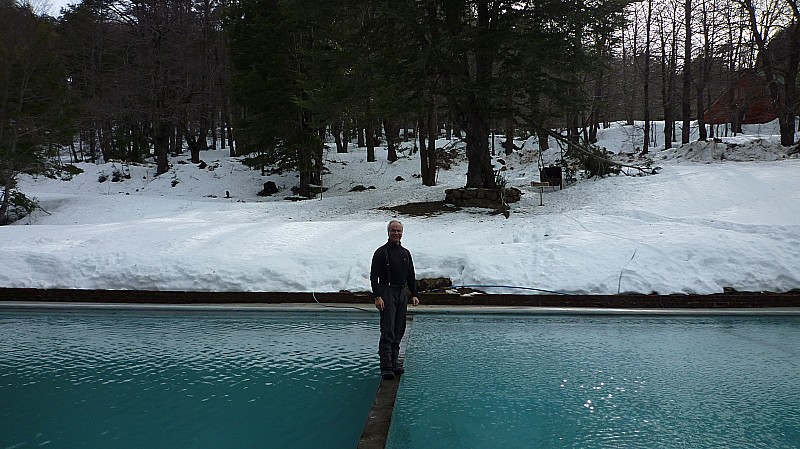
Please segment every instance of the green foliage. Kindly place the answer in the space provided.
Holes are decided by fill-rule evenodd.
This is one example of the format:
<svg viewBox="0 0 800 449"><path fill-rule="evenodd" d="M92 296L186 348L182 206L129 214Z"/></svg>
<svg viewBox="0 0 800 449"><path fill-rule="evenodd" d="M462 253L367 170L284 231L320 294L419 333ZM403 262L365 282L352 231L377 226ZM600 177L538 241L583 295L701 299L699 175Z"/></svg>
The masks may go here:
<svg viewBox="0 0 800 449"><path fill-rule="evenodd" d="M69 103L68 77L58 57L58 41L52 21L34 14L30 9L11 2L1 2L0 8L0 77L3 81L0 91L0 177L5 187L13 186L19 173L39 174L49 171L50 152L60 144L67 143L74 131ZM19 193L3 199L0 205L0 222L7 222L16 210L25 211L24 203ZM12 206L11 200L20 203Z"/></svg>
<svg viewBox="0 0 800 449"><path fill-rule="evenodd" d="M129 173L125 173L123 169L118 168L114 165L112 172L112 182L121 182L125 179L130 179L131 177Z"/></svg>
<svg viewBox="0 0 800 449"><path fill-rule="evenodd" d="M300 0L244 0L232 6L227 22L233 71L232 80L232 98L244 111L235 125L237 130L237 142L243 154L251 154L244 163L264 170L268 165L280 170L297 169L300 174L300 195L309 195L311 183L319 184L323 145L317 131L324 121L319 118L319 102L315 100L326 84L326 77L317 75L326 71L318 62L318 56L336 52L338 47L330 34L325 33L325 27L317 28L319 16L303 12L315 10Z"/></svg>
<svg viewBox="0 0 800 449"><path fill-rule="evenodd" d="M597 176L602 177L613 174L619 174L621 170L619 165L615 164L611 161L612 153L602 148L591 145L586 150L570 151L566 153L578 163L579 168L583 169L588 177L592 177Z"/></svg>
<svg viewBox="0 0 800 449"><path fill-rule="evenodd" d="M291 153L281 142L275 146L262 151L251 153L241 160L243 164L251 168L261 170L263 173L270 169L275 172L280 172L292 170L297 167L296 155Z"/></svg>
<svg viewBox="0 0 800 449"><path fill-rule="evenodd" d="M70 177L80 174L84 172L84 170L72 164L67 164L63 167L63 171Z"/></svg>
<svg viewBox="0 0 800 449"><path fill-rule="evenodd" d="M228 34L233 71L232 96L242 112L236 124L238 145L251 167L286 169L307 167L306 152L297 150L297 144L332 122L355 122L361 127L375 126L384 120L390 123L411 122L426 117L456 122L467 135L468 156L474 183L494 186L487 145L489 128L500 122L513 122L516 127L535 121L540 123L589 110L594 95L585 90L586 79L597 75L608 56L606 50L622 23L622 10L628 0L573 1L539 0L512 3L466 0L427 2L404 0L240 0L230 7L225 27Z"/></svg>
<svg viewBox="0 0 800 449"><path fill-rule="evenodd" d="M110 178L111 182L121 182L126 179L130 179L131 177L130 173L124 171L124 167L122 170L114 165L112 168L112 172ZM109 180L109 175L104 171L99 174L98 178L98 182L101 183L105 182Z"/></svg>
<svg viewBox="0 0 800 449"><path fill-rule="evenodd" d="M11 200L10 200L12 207L16 209L20 213L24 213L19 218L26 215L31 213L39 207L38 202L35 198L29 198L23 193L17 190L12 190L11 195Z"/></svg>
<svg viewBox="0 0 800 449"><path fill-rule="evenodd" d="M297 162L293 154L287 150L285 142L302 133L307 121L304 117L308 115L300 104L306 94L299 84L303 63L300 51L308 32L301 23L293 22L287 9L292 3L275 0L245 0L237 3L232 9L227 22L233 68L232 87L233 100L246 111L236 122L238 144L244 154L258 153L256 164L289 164Z"/></svg>
<svg viewBox="0 0 800 449"><path fill-rule="evenodd" d="M6 224L15 222L27 216L40 207L36 198L30 198L23 193L15 189L11 189L9 195L10 197L8 202L9 206L7 215L0 220L0 224Z"/></svg>
<svg viewBox="0 0 800 449"><path fill-rule="evenodd" d="M290 23L285 11L286 3L275 0L245 0L235 4L231 10L227 24L230 41L230 51L233 68L232 87L232 99L246 111L237 122L237 141L246 154L267 148L276 149L282 139L291 134L298 125L298 120L302 115L302 109L295 100L304 96L298 87L295 73L300 67L302 62L298 57L297 48L291 44L296 39L301 39L302 31L298 24Z"/></svg>

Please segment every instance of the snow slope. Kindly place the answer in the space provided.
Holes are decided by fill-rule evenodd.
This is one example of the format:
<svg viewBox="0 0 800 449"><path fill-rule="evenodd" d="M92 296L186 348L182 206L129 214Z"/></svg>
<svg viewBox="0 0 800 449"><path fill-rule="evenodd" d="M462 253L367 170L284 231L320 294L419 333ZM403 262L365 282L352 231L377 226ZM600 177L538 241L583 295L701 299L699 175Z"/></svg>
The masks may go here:
<svg viewBox="0 0 800 449"><path fill-rule="evenodd" d="M378 162L367 164L365 150L352 147L346 155L327 150L324 183L329 189L321 198L303 201L286 200L297 180L293 174L263 176L221 151L205 151L201 157L208 167L188 163L188 154L173 159L171 172L155 178L153 165L77 164L84 172L66 180L23 178L19 188L39 201L43 208L15 225L0 227L0 287L217 291L368 291L371 252L386 241L386 222L395 216L405 223L404 245L413 252L418 278L447 277L456 285L501 285L507 287L483 289L495 293L533 293L532 288L568 293L611 294L622 292L659 293L717 293L727 287L742 291L789 291L800 286L800 161L778 145L774 124L743 136L723 138L722 142L694 143L672 150L651 149L651 157L661 169L659 175L581 179L562 190L544 192L544 207L529 183L538 179L538 153L534 139L516 141L522 149L507 157L496 144L508 184L524 191L522 201L512 204L509 218L470 208L428 216L404 216L384 208L408 203L444 200L444 190L465 184L466 161L438 174L438 186L425 188L417 177L420 159L408 149L397 163L386 163L385 149L378 149ZM618 124L601 132L599 144L617 153L627 153L641 129ZM269 179L282 190L269 198L256 195ZM561 151L555 146L542 159L554 161ZM115 170L130 177L111 182ZM350 191L359 185L376 189Z"/></svg>

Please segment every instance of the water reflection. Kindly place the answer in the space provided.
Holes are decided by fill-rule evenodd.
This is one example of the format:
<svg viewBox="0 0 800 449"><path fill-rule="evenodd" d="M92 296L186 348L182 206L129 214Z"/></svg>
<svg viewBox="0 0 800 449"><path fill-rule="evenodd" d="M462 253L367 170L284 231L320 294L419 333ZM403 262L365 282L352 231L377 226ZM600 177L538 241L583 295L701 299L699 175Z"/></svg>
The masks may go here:
<svg viewBox="0 0 800 449"><path fill-rule="evenodd" d="M186 313L50 313L0 312L0 397L4 406L0 407L0 447L50 443L54 447L190 447L194 448L263 447L268 440L273 447L356 447L378 382L374 372L377 325L371 315L336 315L237 313L206 314ZM308 422L314 422L314 431L308 431Z"/></svg>
<svg viewBox="0 0 800 449"><path fill-rule="evenodd" d="M800 438L800 415L794 401L800 381L800 363L791 342L800 341L800 318L747 318L538 317L426 317L416 318L406 360L412 376L403 377L388 447L448 447L455 440L461 448L502 447L506 448L555 447L605 448L612 447L759 447L763 448L792 447Z"/></svg>

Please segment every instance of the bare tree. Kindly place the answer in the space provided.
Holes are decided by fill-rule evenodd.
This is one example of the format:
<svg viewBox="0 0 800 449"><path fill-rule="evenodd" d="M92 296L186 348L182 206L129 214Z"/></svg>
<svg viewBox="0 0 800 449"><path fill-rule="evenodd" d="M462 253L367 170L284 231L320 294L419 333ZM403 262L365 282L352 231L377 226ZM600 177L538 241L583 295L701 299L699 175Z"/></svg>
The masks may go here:
<svg viewBox="0 0 800 449"><path fill-rule="evenodd" d="M648 153L650 137L650 73L651 51L651 39L653 0L648 0L647 4L646 29L646 36L644 62L643 74L644 110L644 135L642 149L643 155Z"/></svg>
<svg viewBox="0 0 800 449"><path fill-rule="evenodd" d="M724 10L720 7L722 2L715 0L701 0L699 5L700 13L696 18L701 37L701 47L697 58L695 58L694 82L696 97L696 104L698 123L699 140L704 141L709 137L709 131L713 137L713 127L707 129L704 112L711 107L711 95L713 76L712 69L721 67L719 63L720 57L718 48L726 33L724 31L725 19L721 16Z"/></svg>
<svg viewBox="0 0 800 449"><path fill-rule="evenodd" d="M683 68L682 101L682 144L689 143L690 137L691 111L691 99L692 75L691 71L692 51L692 19L691 21L692 5L691 0L685 0L684 7L684 55Z"/></svg>
<svg viewBox="0 0 800 449"><path fill-rule="evenodd" d="M674 102L676 89L675 87L677 62L677 33L678 24L677 15L678 5L676 1L670 1L661 5L661 9L658 15L660 48L661 48L660 62L661 74L662 100L664 120L664 148L671 148L672 144L675 124L675 106Z"/></svg>
<svg viewBox="0 0 800 449"><path fill-rule="evenodd" d="M778 116L782 145L787 146L794 144L795 118L797 114L798 102L796 90L798 67L800 63L800 13L797 0L776 0L766 3L756 3L752 0L741 0L741 4L747 11L750 29L758 51L757 65L763 72L771 94L773 106ZM769 38L775 38L776 45L771 49L767 46Z"/></svg>

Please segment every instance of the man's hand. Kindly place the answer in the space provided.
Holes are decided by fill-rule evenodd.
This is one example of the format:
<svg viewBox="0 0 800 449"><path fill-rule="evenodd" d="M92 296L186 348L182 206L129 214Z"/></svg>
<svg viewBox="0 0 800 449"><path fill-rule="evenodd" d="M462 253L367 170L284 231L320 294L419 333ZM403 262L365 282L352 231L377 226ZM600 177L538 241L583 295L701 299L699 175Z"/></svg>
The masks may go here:
<svg viewBox="0 0 800 449"><path fill-rule="evenodd" d="M379 311L383 311L385 306L382 297L376 297L375 300L375 306Z"/></svg>
<svg viewBox="0 0 800 449"><path fill-rule="evenodd" d="M417 306L419 304L419 300L418 297L415 296L411 298L411 302L413 306Z"/></svg>

